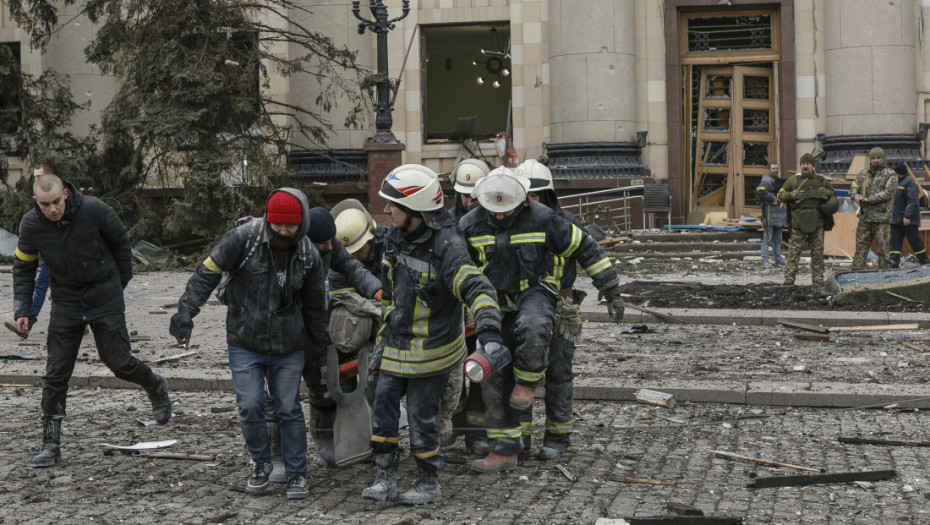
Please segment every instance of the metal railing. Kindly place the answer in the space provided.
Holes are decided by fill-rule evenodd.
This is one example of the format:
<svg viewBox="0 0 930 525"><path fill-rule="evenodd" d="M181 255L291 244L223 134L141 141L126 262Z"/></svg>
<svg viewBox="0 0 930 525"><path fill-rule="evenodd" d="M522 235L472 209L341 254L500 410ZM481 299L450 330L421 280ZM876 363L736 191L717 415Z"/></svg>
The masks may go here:
<svg viewBox="0 0 930 525"><path fill-rule="evenodd" d="M563 196L559 197L561 207L574 214L584 224L595 224L603 229L615 232L628 232L633 229L631 203L637 199L642 201L644 185L634 185L621 187ZM561 204L566 201L575 203L573 204ZM639 195L630 195L635 192L639 192Z"/></svg>

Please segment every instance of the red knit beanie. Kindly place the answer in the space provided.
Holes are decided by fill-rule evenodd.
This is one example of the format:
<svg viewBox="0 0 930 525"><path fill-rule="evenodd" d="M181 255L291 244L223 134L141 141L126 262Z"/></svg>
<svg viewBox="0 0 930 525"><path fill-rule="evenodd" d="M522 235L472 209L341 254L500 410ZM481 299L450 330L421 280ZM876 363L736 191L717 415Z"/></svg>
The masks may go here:
<svg viewBox="0 0 930 525"><path fill-rule="evenodd" d="M285 224L296 224L298 225L302 223L302 206L299 200L289 193L282 191L278 191L271 195L267 203L266 220L268 223Z"/></svg>

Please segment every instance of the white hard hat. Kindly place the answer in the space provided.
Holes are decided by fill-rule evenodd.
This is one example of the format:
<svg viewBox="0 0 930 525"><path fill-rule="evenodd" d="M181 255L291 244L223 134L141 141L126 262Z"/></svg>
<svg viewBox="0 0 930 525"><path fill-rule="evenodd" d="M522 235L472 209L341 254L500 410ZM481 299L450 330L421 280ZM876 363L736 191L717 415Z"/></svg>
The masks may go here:
<svg viewBox="0 0 930 525"><path fill-rule="evenodd" d="M335 219L336 232L335 236L346 248L349 253L354 253L363 247L365 243L373 239L377 224L362 203L356 199L345 199L333 207L331 212Z"/></svg>
<svg viewBox="0 0 930 525"><path fill-rule="evenodd" d="M478 181L488 175L490 169L486 163L478 159L465 159L453 169L451 178L454 185L454 190L459 193L470 195Z"/></svg>
<svg viewBox="0 0 930 525"><path fill-rule="evenodd" d="M488 176L480 180L472 194L472 198L477 198L482 207L493 213L505 213L515 209L522 203L526 202L529 185L529 180L523 177L516 176L511 168L500 167L491 171Z"/></svg>
<svg viewBox="0 0 930 525"><path fill-rule="evenodd" d="M407 164L398 167L390 172L383 182L379 194L383 198L414 211L425 212L441 209L443 205L443 192L437 174L427 167L414 164Z"/></svg>
<svg viewBox="0 0 930 525"><path fill-rule="evenodd" d="M547 190L554 190L554 186L551 172L548 167L533 159L529 159L518 166L514 170L517 175L525 177L530 180L530 192L537 192Z"/></svg>

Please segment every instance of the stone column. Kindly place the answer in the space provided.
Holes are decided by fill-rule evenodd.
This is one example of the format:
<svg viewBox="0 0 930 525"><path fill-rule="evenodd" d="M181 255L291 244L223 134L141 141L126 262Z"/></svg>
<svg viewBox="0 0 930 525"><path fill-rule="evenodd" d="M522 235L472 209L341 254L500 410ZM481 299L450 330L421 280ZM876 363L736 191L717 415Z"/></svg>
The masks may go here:
<svg viewBox="0 0 930 525"><path fill-rule="evenodd" d="M869 0L844 0L840 2L823 1L824 16L826 131L823 147L826 155L817 165L818 171L846 171L855 153L867 153L871 147L882 146L889 166L920 159L917 116L915 20L916 14L913 0L900 0L896 2L880 2Z"/></svg>
<svg viewBox="0 0 930 525"><path fill-rule="evenodd" d="M913 0L900 0L896 2L882 2L871 0L846 0L839 2L824 2L825 61L826 69L826 127L828 136L880 134L912 134L917 132L915 66L915 36Z"/></svg>

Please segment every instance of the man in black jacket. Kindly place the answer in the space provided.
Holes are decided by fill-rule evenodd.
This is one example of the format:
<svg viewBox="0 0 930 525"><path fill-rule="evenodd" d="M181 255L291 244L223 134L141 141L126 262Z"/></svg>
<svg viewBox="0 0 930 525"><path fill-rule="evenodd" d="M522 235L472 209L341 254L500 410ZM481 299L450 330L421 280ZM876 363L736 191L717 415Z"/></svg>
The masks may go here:
<svg viewBox="0 0 930 525"><path fill-rule="evenodd" d="M52 303L47 344L47 359L42 396L43 446L33 461L33 467L53 467L60 459L60 431L65 412L68 386L86 327L91 327L100 358L118 378L138 384L146 390L152 404L155 419L160 424L167 423L171 415L171 404L165 380L132 355L128 331L126 326L123 290L132 277L130 236L112 208L96 198L82 195L70 182L62 181L47 164L38 164L34 172L34 207L22 218L14 265L14 315L19 333L28 334L36 271L41 256L51 273Z"/></svg>
<svg viewBox="0 0 930 525"><path fill-rule="evenodd" d="M268 489L272 455L266 416L267 393L274 397L287 480L286 498L303 499L310 494L306 484L307 458L307 439L304 416L299 403L299 385L305 362L319 363L328 342L325 320L325 273L317 250L306 235L310 226L309 209L305 195L297 189L283 188L271 193L264 218L253 218L225 234L188 282L176 314L171 318L170 333L181 343L188 343L193 329L193 319L226 273L227 280L222 296L228 307L226 323L229 365L232 373L232 387L235 393L241 430L252 461L252 474L246 485L246 492L258 493ZM268 392L264 388L267 376Z"/></svg>

